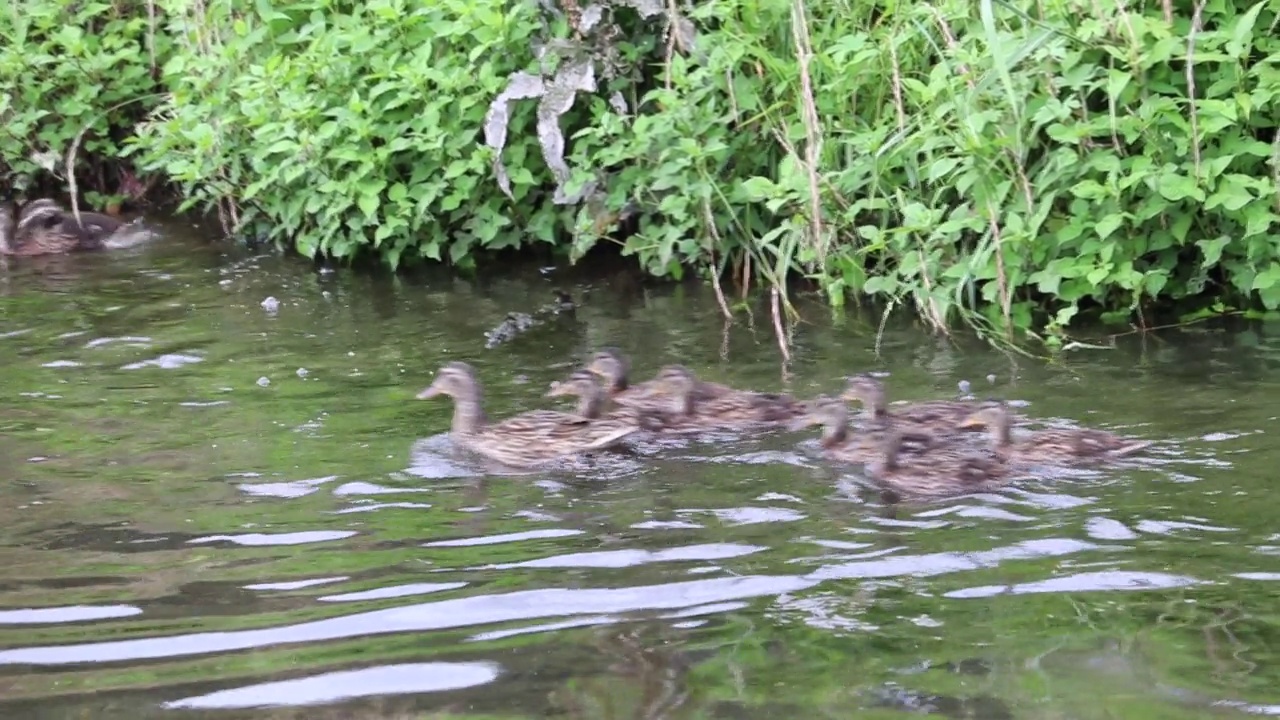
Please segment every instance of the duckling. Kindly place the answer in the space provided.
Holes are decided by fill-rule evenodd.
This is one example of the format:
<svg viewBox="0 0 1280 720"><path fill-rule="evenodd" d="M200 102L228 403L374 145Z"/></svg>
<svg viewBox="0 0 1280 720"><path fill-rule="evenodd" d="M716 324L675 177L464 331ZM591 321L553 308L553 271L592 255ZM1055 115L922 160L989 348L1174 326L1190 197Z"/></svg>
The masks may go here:
<svg viewBox="0 0 1280 720"><path fill-rule="evenodd" d="M993 448L998 452L1025 462L1063 462L1096 461L1121 458L1133 454L1150 446L1153 442L1124 438L1098 429L1050 429L1035 432L1018 441L1013 440L1011 431L1012 417L1006 405L998 400L983 403L960 422L962 428L988 428Z"/></svg>
<svg viewBox="0 0 1280 720"><path fill-rule="evenodd" d="M99 213L81 211L79 224L75 221L75 216L50 199L38 199L25 205L14 222L13 209L7 207L0 217L0 253L22 256L61 254L77 251L95 250L112 245L111 241L128 225L118 219Z"/></svg>
<svg viewBox="0 0 1280 720"><path fill-rule="evenodd" d="M668 413L661 413L655 410L630 406L613 405L605 393L598 376L586 369L580 369L571 374L568 378L562 381L553 382L543 397L556 397L571 396L579 398L575 411L580 417L590 420L612 419L636 425L645 430L658 431L665 429L673 418L664 417Z"/></svg>
<svg viewBox="0 0 1280 720"><path fill-rule="evenodd" d="M472 366L463 362L450 362L441 367L431 385L416 396L420 400L446 395L453 399L454 409L450 435L455 444L511 467L530 467L591 451L614 447L640 429L636 423L610 418L590 420L578 415L546 410L537 410L516 415L496 423L489 422L482 408L482 391Z"/></svg>
<svg viewBox="0 0 1280 720"><path fill-rule="evenodd" d="M950 443L938 445L928 436L891 428L884 438L881 457L866 466L867 475L883 488L907 499L928 499L967 494L991 489L1000 485L1007 479L1009 468L1004 459L992 453L982 454L965 451L961 445Z"/></svg>
<svg viewBox="0 0 1280 720"><path fill-rule="evenodd" d="M586 368L603 379L607 393L614 402L622 405L643 404L652 405L656 395L663 393L663 385L656 379L632 385L629 380L631 367L629 360L618 348L607 347L599 350L593 355ZM694 391L694 400L706 400L720 397L735 392L732 388L718 383L697 381ZM658 399L659 404L665 404L664 400Z"/></svg>
<svg viewBox="0 0 1280 720"><path fill-rule="evenodd" d="M849 377L841 399L848 401L859 401L863 406L865 412L874 423L892 420L894 424L906 427L914 426L925 429L957 429L957 424L973 411L975 404L961 401L931 401L907 404L890 412L884 387L880 381L869 374L863 373Z"/></svg>
<svg viewBox="0 0 1280 720"><path fill-rule="evenodd" d="M832 460L849 463L863 464L871 462L883 454L884 440L889 429L888 425L864 429L854 433L849 425L847 405L841 400L827 395L821 395L804 404L804 414L790 423L787 428L792 431L799 431L818 424L822 427L821 446L825 455ZM917 446L921 449L936 447L953 439L941 434L921 434L912 435L913 448Z"/></svg>
<svg viewBox="0 0 1280 720"><path fill-rule="evenodd" d="M787 423L803 414L803 406L788 395L732 390L718 396L707 397L698 392L699 382L693 372L683 365L674 364L662 367L656 379L657 386L667 397L667 407L672 414L680 418L682 424L695 425L704 429L723 427L740 427L766 423Z"/></svg>

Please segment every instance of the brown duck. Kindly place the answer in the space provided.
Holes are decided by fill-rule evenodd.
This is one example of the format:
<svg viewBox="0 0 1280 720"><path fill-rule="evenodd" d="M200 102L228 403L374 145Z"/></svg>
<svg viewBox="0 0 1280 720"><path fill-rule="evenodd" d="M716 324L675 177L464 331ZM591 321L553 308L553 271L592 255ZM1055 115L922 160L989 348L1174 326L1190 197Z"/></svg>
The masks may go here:
<svg viewBox="0 0 1280 720"><path fill-rule="evenodd" d="M656 395L661 395L664 391L664 387L657 378L637 384L631 384L629 377L631 371L630 360L617 348L607 347L601 349L594 354L585 369L601 377L608 395L613 402L622 405L652 405ZM698 380L693 393L694 400L706 400L719 397L736 392L733 388L721 384ZM657 402L664 402L660 397Z"/></svg>
<svg viewBox="0 0 1280 720"><path fill-rule="evenodd" d="M553 382L543 397L577 397L575 412L585 419L598 421L604 419L615 420L639 426L641 429L658 432L671 429L680 419L669 412L629 405L619 405L612 402L605 392L598 376L586 369L579 369L562 381Z"/></svg>
<svg viewBox="0 0 1280 720"><path fill-rule="evenodd" d="M93 212L81 212L78 224L73 214L49 199L39 199L28 203L16 212L14 207L7 203L0 205L0 254L20 256L50 255L128 246L135 237L130 231L134 226L107 215Z"/></svg>
<svg viewBox="0 0 1280 720"><path fill-rule="evenodd" d="M674 364L663 367L655 380L661 399L649 401L665 412L681 430L744 428L764 424L783 424L791 422L803 414L804 406L789 395L736 390L728 387L728 392L714 396L709 396L700 392L700 383L692 371L683 365Z"/></svg>
<svg viewBox="0 0 1280 720"><path fill-rule="evenodd" d="M849 426L849 413L846 404L838 398L822 395L804 404L804 415L789 423L788 430L796 431L817 425L822 427L820 443L824 453L829 459L840 462L860 464L870 463L883 456L885 441L892 427L887 424L874 424L855 430ZM917 433L911 436L908 449L940 446L956 440L953 434L936 432L932 433Z"/></svg>
<svg viewBox="0 0 1280 720"><path fill-rule="evenodd" d="M992 446L1000 454L1025 463L1074 463L1103 461L1129 456L1151 446L1151 441L1124 438L1105 431L1094 429L1051 429L1034 432L1016 441L1011 437L1012 416L1004 402L988 401L980 405L959 423L962 428L989 428Z"/></svg>
<svg viewBox="0 0 1280 720"><path fill-rule="evenodd" d="M891 428L886 434L883 443L881 457L866 466L867 475L883 489L891 492L906 500L924 500L950 497L995 489L1006 482L1010 468L1004 457L990 452L982 453L970 450L958 443L937 443L926 435Z"/></svg>
<svg viewBox="0 0 1280 720"><path fill-rule="evenodd" d="M525 412L492 424L483 411L481 387L471 366L462 362L449 362L440 369L431 385L416 396L421 400L444 395L453 398L454 410L450 434L455 444L514 468L532 467L588 452L617 446L626 438L640 429L635 423L620 419L606 418L590 420L577 414L543 410Z"/></svg>
<svg viewBox="0 0 1280 720"><path fill-rule="evenodd" d="M858 401L863 405L864 412L873 423L891 423L905 430L924 429L932 430L944 429L949 431L959 429L959 423L970 415L976 407L976 403L960 401L931 401L905 404L890 410L885 389L882 383L870 374L862 373L850 377L841 398L847 401Z"/></svg>

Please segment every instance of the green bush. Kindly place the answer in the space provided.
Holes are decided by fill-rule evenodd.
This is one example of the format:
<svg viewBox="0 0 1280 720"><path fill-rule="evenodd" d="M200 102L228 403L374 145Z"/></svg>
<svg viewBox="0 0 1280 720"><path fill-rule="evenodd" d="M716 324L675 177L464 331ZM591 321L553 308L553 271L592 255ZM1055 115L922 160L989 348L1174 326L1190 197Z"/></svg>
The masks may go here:
<svg viewBox="0 0 1280 720"><path fill-rule="evenodd" d="M10 3L0 16L0 190L38 193L73 185L98 204L106 202L108 196L127 191L132 172L119 160L125 140L132 136L134 125L160 102L162 88L153 75L157 58L166 56L170 48L166 36L156 33L144 3L73 2L69 0L42 0ZM67 158L71 156L72 174L67 176Z"/></svg>
<svg viewBox="0 0 1280 720"><path fill-rule="evenodd" d="M370 247L394 267L411 256L469 262L475 249L517 246L527 239L493 182L488 151L477 141L488 103L502 88L505 76L524 64L523 49L539 26L532 7L495 0L304 2L256 3L254 12L229 12L239 3L221 3L217 9L194 5L170 16L169 27L184 48L163 66L172 97L162 116L138 129L137 146L145 163L180 184L189 203L217 207L238 226L255 227L270 238L291 240L302 254L349 258ZM513 150L537 146L532 139Z"/></svg>
<svg viewBox="0 0 1280 720"><path fill-rule="evenodd" d="M1172 301L1208 293L1221 298L1257 297L1268 310L1280 307L1280 259L1275 251L1280 147L1275 109L1280 80L1277 7L1266 2L1205 4L1199 30L1188 16L1166 22L1155 4L1144 12L1080 2L900 4L892 7L805 4L806 18L785 0L722 0L696 9L702 55L667 63L671 86L652 89L641 102L642 116L628 120L597 103L600 113L575 146L575 165L616 168L609 197L612 209L640 200L641 228L625 243L654 273L736 250L776 276L803 271L818 280L836 305L850 292L910 300L939 325L971 307L995 322L1031 327L1036 309L1045 309L1050 330L1061 328L1084 306L1099 306L1126 317L1157 297ZM598 239L581 223L578 248ZM813 47L807 78L796 58Z"/></svg>

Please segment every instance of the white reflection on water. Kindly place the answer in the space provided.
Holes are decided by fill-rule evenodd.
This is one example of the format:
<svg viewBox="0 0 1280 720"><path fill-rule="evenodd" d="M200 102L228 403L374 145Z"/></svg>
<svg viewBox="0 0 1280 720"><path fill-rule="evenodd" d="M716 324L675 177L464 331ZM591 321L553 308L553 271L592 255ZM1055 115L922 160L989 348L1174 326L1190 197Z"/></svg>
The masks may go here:
<svg viewBox="0 0 1280 720"><path fill-rule="evenodd" d="M310 677L246 686L164 703L165 708L204 709L225 709L317 705L366 696L435 692L473 687L495 681L502 669L496 662L453 663L431 662L382 666L328 673Z"/></svg>
<svg viewBox="0 0 1280 720"><path fill-rule="evenodd" d="M993 585L961 589L945 593L943 597L958 598L981 598L1004 594L1026 594L1056 592L1081 592L1105 590L1144 590L1167 589L1200 584L1200 580L1190 577L1154 572L1102 571L1100 572L1084 573L1045 580L1011 585Z"/></svg>
<svg viewBox="0 0 1280 720"><path fill-rule="evenodd" d="M29 624L62 623L130 617L141 614L142 610L136 607L127 605L105 606L78 606L53 607L0 610L0 624Z"/></svg>
<svg viewBox="0 0 1280 720"><path fill-rule="evenodd" d="M103 642L21 648L0 650L0 664L20 664L53 665L173 657L233 651L287 643L302 643L403 632L414 632L492 624L546 617L678 609L698 605L801 591L817 583L802 577L742 576L613 589L544 589L452 599L404 606L278 627L240 631L210 632Z"/></svg>

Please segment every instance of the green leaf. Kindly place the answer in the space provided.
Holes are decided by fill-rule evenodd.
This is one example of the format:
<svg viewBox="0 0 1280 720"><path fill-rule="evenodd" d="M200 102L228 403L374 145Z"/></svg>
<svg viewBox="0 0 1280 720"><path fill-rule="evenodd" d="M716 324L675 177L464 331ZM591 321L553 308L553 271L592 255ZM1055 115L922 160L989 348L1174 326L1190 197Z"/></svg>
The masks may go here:
<svg viewBox="0 0 1280 720"><path fill-rule="evenodd" d="M780 190L779 186L767 178L759 176L753 176L742 182L740 186L747 200L751 202L761 202L778 195Z"/></svg>
<svg viewBox="0 0 1280 720"><path fill-rule="evenodd" d="M1217 238L1200 240L1195 243L1200 249L1203 255L1203 259L1200 267L1206 269L1218 264L1221 258L1223 249L1231 242L1231 238L1225 236L1221 236Z"/></svg>
<svg viewBox="0 0 1280 720"><path fill-rule="evenodd" d="M1207 198L1204 206L1206 210L1212 209L1220 206L1233 212L1239 210L1254 200L1255 196L1250 191L1245 182L1252 180L1246 176L1238 174L1221 175L1218 184L1217 191Z"/></svg>
<svg viewBox="0 0 1280 720"><path fill-rule="evenodd" d="M1239 47L1244 48L1250 44L1254 26L1261 11L1270 0L1261 0L1238 18L1232 31L1231 41Z"/></svg>
<svg viewBox="0 0 1280 720"><path fill-rule="evenodd" d="M1171 201L1176 201L1191 198L1201 201L1205 199L1204 192L1198 187L1194 178L1172 172L1167 172L1159 178L1157 190L1162 196Z"/></svg>
<svg viewBox="0 0 1280 720"><path fill-rule="evenodd" d="M1117 229L1124 224L1126 218L1124 213L1112 213L1099 220L1096 226L1096 230L1100 238L1104 240L1108 238Z"/></svg>
<svg viewBox="0 0 1280 720"><path fill-rule="evenodd" d="M459 263L468 256L471 243L470 238L463 236L455 240L450 246L449 253L451 262L455 264Z"/></svg>
<svg viewBox="0 0 1280 720"><path fill-rule="evenodd" d="M1275 287L1280 283L1280 262L1273 262L1266 269L1260 272L1254 277L1251 289L1255 291L1265 291Z"/></svg>
<svg viewBox="0 0 1280 720"><path fill-rule="evenodd" d="M363 194L358 197L357 203L362 212L364 213L366 220L371 220L375 218L378 209L380 205L380 195L372 194Z"/></svg>
<svg viewBox="0 0 1280 720"><path fill-rule="evenodd" d="M1167 284L1169 279L1168 271L1162 270L1156 270L1146 273L1143 279L1143 290L1151 297L1157 297Z"/></svg>
<svg viewBox="0 0 1280 720"><path fill-rule="evenodd" d="M935 182L952 172L960 163L960 159L952 157L948 157L937 160L930 166L926 177L929 182Z"/></svg>
<svg viewBox="0 0 1280 720"><path fill-rule="evenodd" d="M1280 287L1272 286L1272 287L1259 291L1259 296L1264 306L1269 310L1274 310L1280 307Z"/></svg>
<svg viewBox="0 0 1280 720"><path fill-rule="evenodd" d="M867 279L863 287L863 292L869 295L881 293L890 295L894 295L898 292L899 284L896 278L889 276L875 276Z"/></svg>
<svg viewBox="0 0 1280 720"><path fill-rule="evenodd" d="M1107 197L1107 191L1105 187L1099 183L1093 180L1085 180L1078 183L1071 188L1071 192L1078 198L1097 200Z"/></svg>

